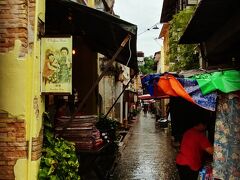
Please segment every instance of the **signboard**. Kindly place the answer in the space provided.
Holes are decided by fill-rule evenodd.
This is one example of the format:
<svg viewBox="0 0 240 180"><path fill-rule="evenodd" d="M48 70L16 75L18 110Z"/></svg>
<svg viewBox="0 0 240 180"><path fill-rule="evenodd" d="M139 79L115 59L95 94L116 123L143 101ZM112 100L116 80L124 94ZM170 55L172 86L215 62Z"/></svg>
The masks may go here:
<svg viewBox="0 0 240 180"><path fill-rule="evenodd" d="M72 91L72 37L51 37L47 38L42 38L41 41L41 92L46 93L71 93Z"/></svg>

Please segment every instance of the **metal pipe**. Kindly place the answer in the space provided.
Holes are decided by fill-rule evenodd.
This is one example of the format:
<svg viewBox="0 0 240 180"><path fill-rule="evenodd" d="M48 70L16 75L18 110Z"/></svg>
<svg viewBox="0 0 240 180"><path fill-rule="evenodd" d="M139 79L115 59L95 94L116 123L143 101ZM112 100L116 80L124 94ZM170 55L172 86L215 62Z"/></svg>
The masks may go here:
<svg viewBox="0 0 240 180"><path fill-rule="evenodd" d="M121 96L130 83L134 77L133 75L127 84L124 88L123 90L113 104L104 117L105 119L107 116L111 111Z"/></svg>
<svg viewBox="0 0 240 180"><path fill-rule="evenodd" d="M66 129L70 124L73 120L76 114L80 111L87 100L96 87L99 83L100 81L107 72L109 68L115 60L116 58L122 50L128 41L131 37L131 36L129 33L122 42L120 46L112 58L107 64L105 69L98 78L92 86L91 88L83 99L79 105L76 111L74 111L70 118L68 122L66 122L66 123L59 135L60 136L64 133Z"/></svg>

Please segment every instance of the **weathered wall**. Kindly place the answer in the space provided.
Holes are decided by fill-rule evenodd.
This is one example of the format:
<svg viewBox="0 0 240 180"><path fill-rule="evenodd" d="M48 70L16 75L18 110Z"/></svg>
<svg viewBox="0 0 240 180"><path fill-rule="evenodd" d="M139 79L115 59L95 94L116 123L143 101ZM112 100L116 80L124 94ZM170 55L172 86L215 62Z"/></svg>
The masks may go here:
<svg viewBox="0 0 240 180"><path fill-rule="evenodd" d="M36 26L38 17L44 19L44 9L45 1L25 0L2 0L0 3L0 38L0 80L1 84L0 89L0 170L0 179L37 179L38 170L42 144L42 120L41 115L44 110L44 99L41 95L40 90L40 41L37 37L37 28Z"/></svg>

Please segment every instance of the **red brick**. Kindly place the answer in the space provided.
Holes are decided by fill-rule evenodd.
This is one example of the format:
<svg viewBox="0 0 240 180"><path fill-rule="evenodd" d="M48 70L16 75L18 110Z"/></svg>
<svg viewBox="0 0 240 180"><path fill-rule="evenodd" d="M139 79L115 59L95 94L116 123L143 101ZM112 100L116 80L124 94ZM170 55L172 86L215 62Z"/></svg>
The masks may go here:
<svg viewBox="0 0 240 180"><path fill-rule="evenodd" d="M7 125L6 123L0 123L0 128L4 128L8 126Z"/></svg>
<svg viewBox="0 0 240 180"><path fill-rule="evenodd" d="M8 127L15 127L19 129L20 128L24 128L19 130L24 130L25 126L25 123L20 123L17 122L13 123L8 123Z"/></svg>
<svg viewBox="0 0 240 180"><path fill-rule="evenodd" d="M34 146L32 147L32 151L37 151L42 148L42 145L40 143L38 146Z"/></svg>
<svg viewBox="0 0 240 180"><path fill-rule="evenodd" d="M6 136L11 137L24 138L25 137L25 133L17 132L10 132L6 134L8 135Z"/></svg>
<svg viewBox="0 0 240 180"><path fill-rule="evenodd" d="M4 147L8 146L7 142L0 142L0 147Z"/></svg>
<svg viewBox="0 0 240 180"><path fill-rule="evenodd" d="M13 147L0 147L0 151L3 152L14 152L15 150L15 148Z"/></svg>
<svg viewBox="0 0 240 180"><path fill-rule="evenodd" d="M12 45L12 43L8 43L6 42L4 43L0 43L0 46L3 47L10 47L8 46Z"/></svg>
<svg viewBox="0 0 240 180"><path fill-rule="evenodd" d="M26 141L26 138L17 137L16 140L16 141L21 142Z"/></svg>
<svg viewBox="0 0 240 180"><path fill-rule="evenodd" d="M15 137L0 137L0 141L5 142L12 142L16 141L17 138Z"/></svg>
<svg viewBox="0 0 240 180"><path fill-rule="evenodd" d="M9 51L8 48L4 47L0 47L0 52L8 52Z"/></svg>
<svg viewBox="0 0 240 180"><path fill-rule="evenodd" d="M27 151L16 151L14 152L5 152L3 153L3 157L10 159L15 159L25 157L27 157Z"/></svg>
<svg viewBox="0 0 240 180"><path fill-rule="evenodd" d="M1 117L0 122L5 123L13 123L17 122L20 123L24 123L24 120L22 119L6 118L2 118Z"/></svg>
<svg viewBox="0 0 240 180"><path fill-rule="evenodd" d="M8 1L0 1L0 4L1 6L8 5Z"/></svg>
<svg viewBox="0 0 240 180"><path fill-rule="evenodd" d="M7 165L12 165L13 167L16 163L16 161L12 161L14 160L10 161L7 161Z"/></svg>
<svg viewBox="0 0 240 180"><path fill-rule="evenodd" d="M7 118L8 117L8 113L4 112L0 112L0 118ZM0 12L1 14L1 10ZM0 22L1 22L1 21L0 20Z"/></svg>
<svg viewBox="0 0 240 180"><path fill-rule="evenodd" d="M22 147L27 146L27 142L25 141L21 142L10 142L6 143L8 144L8 146L18 147Z"/></svg>
<svg viewBox="0 0 240 180"><path fill-rule="evenodd" d="M1 131L0 136L1 137L7 137L8 135L8 133L2 133Z"/></svg>
<svg viewBox="0 0 240 180"><path fill-rule="evenodd" d="M13 17L13 15L11 14L1 14L1 19L6 19L6 20L14 18Z"/></svg>
<svg viewBox="0 0 240 180"><path fill-rule="evenodd" d="M27 2L24 0L10 0L9 3L11 5L16 5L25 4Z"/></svg>
<svg viewBox="0 0 240 180"><path fill-rule="evenodd" d="M0 133L14 132L18 131L15 129L17 128L0 128Z"/></svg>
<svg viewBox="0 0 240 180"><path fill-rule="evenodd" d="M17 156L16 152L11 152L7 151L9 152L3 152L3 157L8 158L16 158Z"/></svg>
<svg viewBox="0 0 240 180"><path fill-rule="evenodd" d="M7 165L7 161L1 160L0 161L0 166L3 165Z"/></svg>
<svg viewBox="0 0 240 180"><path fill-rule="evenodd" d="M0 173L1 171L5 171L5 172L9 170L13 169L13 166L9 165L8 166L6 165L0 165Z"/></svg>
<svg viewBox="0 0 240 180"><path fill-rule="evenodd" d="M0 175L0 179L3 180L11 180L15 179L15 178L14 174L10 174L12 175Z"/></svg>

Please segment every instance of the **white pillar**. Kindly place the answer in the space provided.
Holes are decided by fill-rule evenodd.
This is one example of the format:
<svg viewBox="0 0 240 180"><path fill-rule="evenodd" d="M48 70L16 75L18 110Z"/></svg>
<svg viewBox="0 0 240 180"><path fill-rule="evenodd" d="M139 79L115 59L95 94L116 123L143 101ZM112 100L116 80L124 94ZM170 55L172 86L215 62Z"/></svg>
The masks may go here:
<svg viewBox="0 0 240 180"><path fill-rule="evenodd" d="M128 110L128 102L125 102L125 115L126 116L123 118L127 120Z"/></svg>
<svg viewBox="0 0 240 180"><path fill-rule="evenodd" d="M119 100L120 102L120 122L122 125L123 121L123 94L122 94ZM121 82L120 84L120 88L121 92L120 90L121 93L123 89L123 85Z"/></svg>

